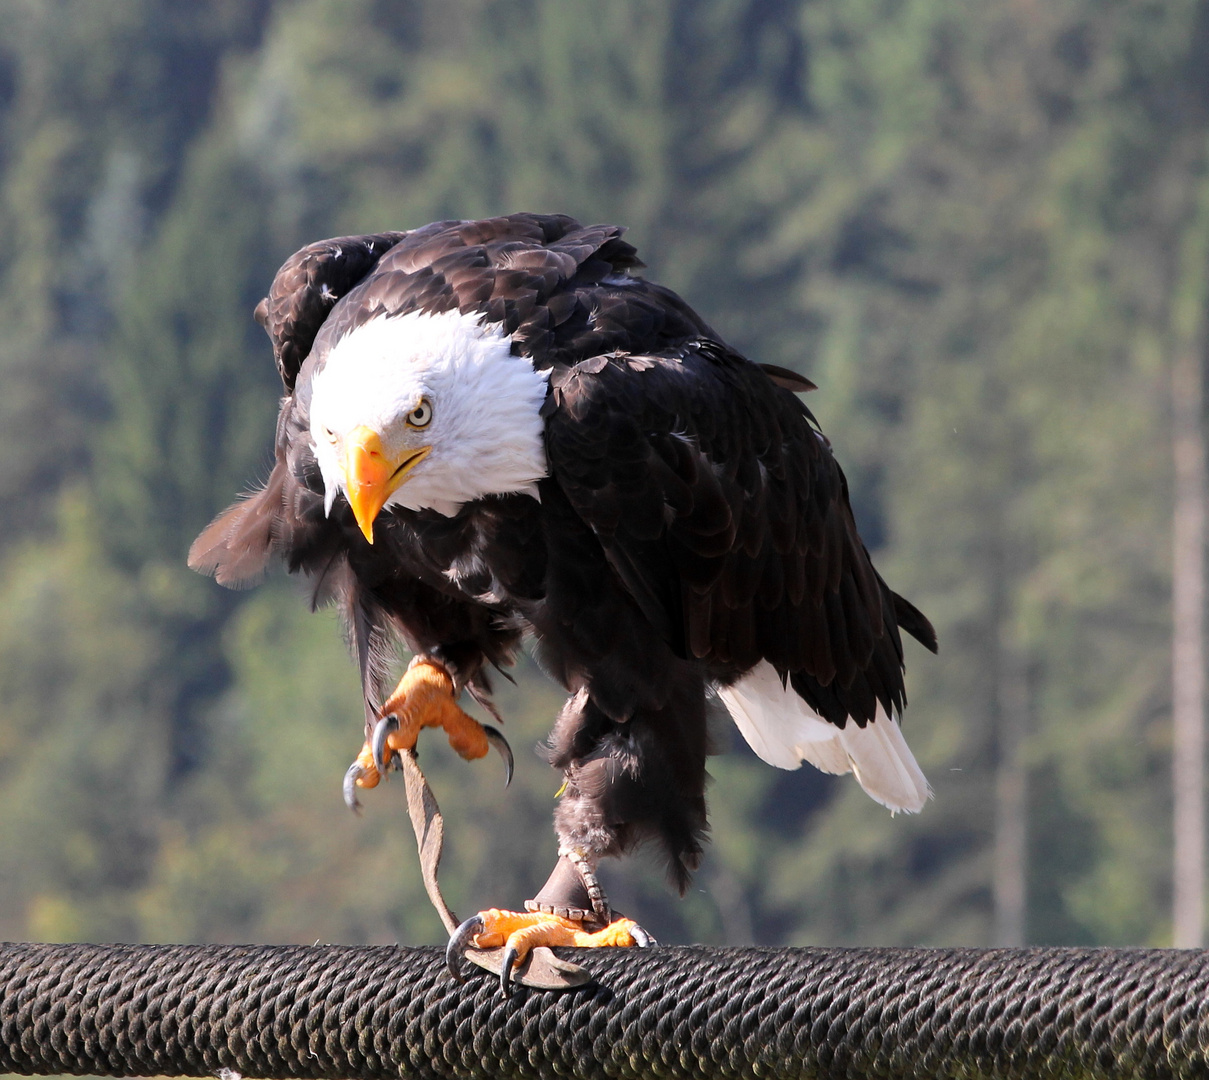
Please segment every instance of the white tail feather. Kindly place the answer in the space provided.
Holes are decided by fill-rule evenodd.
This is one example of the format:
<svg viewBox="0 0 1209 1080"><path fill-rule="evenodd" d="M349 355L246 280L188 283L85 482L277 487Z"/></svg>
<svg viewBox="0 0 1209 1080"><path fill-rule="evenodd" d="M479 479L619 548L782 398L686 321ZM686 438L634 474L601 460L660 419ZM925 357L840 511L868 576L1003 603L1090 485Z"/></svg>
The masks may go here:
<svg viewBox="0 0 1209 1080"><path fill-rule="evenodd" d="M930 788L902 734L898 722L879 706L876 717L862 729L852 721L840 730L817 715L790 686L783 685L773 666L763 661L736 684L718 691L741 733L757 755L770 764L785 769L796 769L806 760L824 772L839 774L851 771L869 796L894 811L918 812L930 796Z"/></svg>

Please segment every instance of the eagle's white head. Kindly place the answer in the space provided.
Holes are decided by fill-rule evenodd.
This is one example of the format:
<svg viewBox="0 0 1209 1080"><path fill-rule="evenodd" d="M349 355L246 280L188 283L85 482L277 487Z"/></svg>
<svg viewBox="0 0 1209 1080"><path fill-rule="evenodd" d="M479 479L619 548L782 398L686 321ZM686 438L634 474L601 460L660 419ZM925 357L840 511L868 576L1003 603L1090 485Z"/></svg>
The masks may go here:
<svg viewBox="0 0 1209 1080"><path fill-rule="evenodd" d="M454 311L433 315L418 312L374 318L338 341L313 379L310 411L311 439L324 482L326 508L329 512L337 494L343 492L366 539L373 543L372 524L382 509L395 505L452 515L465 503L488 495L521 492L537 496L536 482L547 473L540 409L547 393L547 375L535 371L528 359L510 354L510 339L498 323L483 323L480 317Z"/></svg>

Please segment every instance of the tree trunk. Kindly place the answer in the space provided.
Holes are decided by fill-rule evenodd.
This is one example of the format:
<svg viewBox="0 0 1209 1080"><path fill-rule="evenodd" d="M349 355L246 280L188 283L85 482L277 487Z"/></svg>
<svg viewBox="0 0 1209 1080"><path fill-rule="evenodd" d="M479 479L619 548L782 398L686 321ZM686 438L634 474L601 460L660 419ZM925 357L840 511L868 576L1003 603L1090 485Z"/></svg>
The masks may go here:
<svg viewBox="0 0 1209 1080"><path fill-rule="evenodd" d="M1001 946L1025 945L1027 905L1027 773L1024 746L1028 728L1029 693L1024 661L1018 649L1001 641L998 666L996 753L996 805L993 879L994 943Z"/></svg>
<svg viewBox="0 0 1209 1080"><path fill-rule="evenodd" d="M1205 592L1204 569L1206 476L1204 423L1202 414L1203 362L1199 342L1185 344L1176 354L1172 365L1173 431L1175 478L1173 525L1172 675L1173 693L1173 795L1174 809L1173 942L1176 947L1201 947L1203 940L1205 822L1204 818L1204 700L1205 696L1204 615Z"/></svg>
<svg viewBox="0 0 1209 1080"><path fill-rule="evenodd" d="M1198 947L1203 944L1204 904L1205 794L1204 777L1205 729L1205 645L1204 641L1206 490L1206 457L1204 409L1204 368L1206 345L1206 313L1209 300L1209 181L1202 180L1195 194L1190 219L1183 229L1178 272L1172 299L1173 358L1171 363L1172 429L1174 476L1172 539L1172 633L1173 943L1178 947ZM1209 148L1202 143L1189 153L1199 162L1209 157Z"/></svg>

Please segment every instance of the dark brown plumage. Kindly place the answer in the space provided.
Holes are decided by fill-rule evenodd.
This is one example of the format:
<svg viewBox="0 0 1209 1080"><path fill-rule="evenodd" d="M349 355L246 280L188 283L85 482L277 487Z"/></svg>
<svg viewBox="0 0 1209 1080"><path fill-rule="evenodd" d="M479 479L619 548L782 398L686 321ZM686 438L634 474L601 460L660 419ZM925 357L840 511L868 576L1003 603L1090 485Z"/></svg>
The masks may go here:
<svg viewBox="0 0 1209 1080"><path fill-rule="evenodd" d="M818 716L836 727L893 724L905 704L900 626L934 651L935 635L927 619L881 581L856 531L843 475L809 411L795 393L813 386L795 372L758 366L733 351L674 293L631 274L641 263L616 226L582 226L568 217L523 214L474 222L439 222L413 231L325 241L298 252L282 268L256 314L270 335L287 394L278 421L275 468L266 487L223 513L195 542L189 564L231 586L253 580L276 555L341 604L361 667L368 721L382 704L393 637L443 665L480 700L489 698L488 668L508 666L528 633L544 666L572 695L550 735L550 760L568 779L555 816L560 843L594 861L652 839L661 845L681 890L698 860L705 826L706 697L710 687L734 687L766 662ZM338 344L377 318L456 311L502 327L514 353L550 376L542 416L547 471L532 494L501 492L467 502L453 514L389 505L375 523L373 545L366 542L343 495L324 513L325 484L310 427L311 387ZM556 872L542 899L566 902L565 867Z"/></svg>

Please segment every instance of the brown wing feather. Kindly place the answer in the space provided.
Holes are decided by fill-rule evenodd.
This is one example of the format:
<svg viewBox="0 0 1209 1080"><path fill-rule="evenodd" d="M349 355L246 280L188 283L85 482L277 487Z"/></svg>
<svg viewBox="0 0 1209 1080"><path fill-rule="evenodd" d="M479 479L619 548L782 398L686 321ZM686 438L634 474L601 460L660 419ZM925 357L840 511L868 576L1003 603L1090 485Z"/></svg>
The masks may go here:
<svg viewBox="0 0 1209 1080"><path fill-rule="evenodd" d="M394 232L362 236L333 238L309 245L292 255L277 272L268 295L255 309L255 318L264 327L272 342L276 364L287 393L292 391L300 368L310 351L316 335L336 303L369 274L384 254L408 234Z"/></svg>
<svg viewBox="0 0 1209 1080"><path fill-rule="evenodd" d="M670 355L599 358L554 371L547 434L552 473L601 540L612 565L653 624L667 629L668 641L683 655L704 660L723 681L739 676L763 659L773 664L820 714L841 726L851 717L863 726L881 705L896 712L904 705L900 624L931 648L936 638L926 619L890 590L876 573L856 530L843 474L805 406L758 367L713 341L693 341Z"/></svg>
<svg viewBox="0 0 1209 1080"><path fill-rule="evenodd" d="M281 479L275 473L268 486L246 496L223 512L198 536L191 546L188 555L188 567L201 573L214 575L219 584L232 588L245 588L253 586L264 576L273 547L273 537L281 505Z"/></svg>

